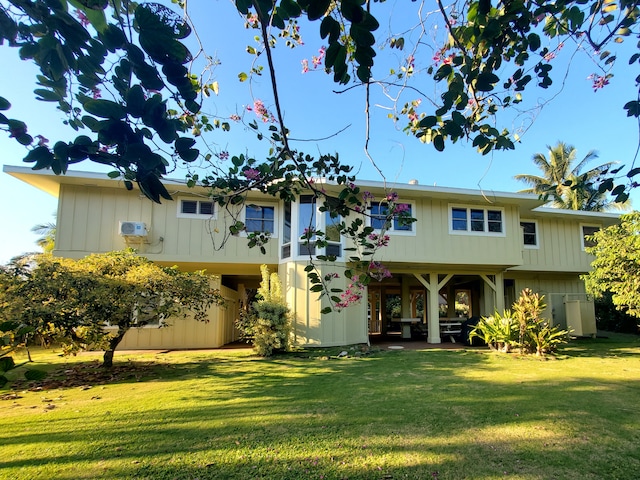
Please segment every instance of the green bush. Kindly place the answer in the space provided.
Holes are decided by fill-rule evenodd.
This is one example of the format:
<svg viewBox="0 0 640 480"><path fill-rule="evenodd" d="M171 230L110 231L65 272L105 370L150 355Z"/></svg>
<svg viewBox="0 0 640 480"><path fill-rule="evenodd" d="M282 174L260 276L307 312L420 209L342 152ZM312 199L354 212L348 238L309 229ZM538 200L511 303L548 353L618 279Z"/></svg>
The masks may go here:
<svg viewBox="0 0 640 480"><path fill-rule="evenodd" d="M601 296L594 299L597 329L613 332L640 334L640 327L638 318L629 315L624 311L617 309L613 301L611 292L604 292Z"/></svg>
<svg viewBox="0 0 640 480"><path fill-rule="evenodd" d="M548 321L540 317L541 312L546 308L542 297L525 288L510 310L505 310L502 315L496 312L492 317L482 317L478 323L470 333L469 338L478 337L484 341L492 350L508 353L515 348L519 349L520 353L534 353L539 356L555 352L559 344L567 343L569 331L562 330L557 326L551 326Z"/></svg>
<svg viewBox="0 0 640 480"><path fill-rule="evenodd" d="M246 311L241 312L240 317L236 322L236 327L240 330L242 338L252 342L256 354L266 357L270 356L275 352L287 351L289 347L289 339L291 330L290 321L290 312L283 295L280 279L276 273L270 274L266 265L261 265L262 281L258 293L258 300Z"/></svg>
<svg viewBox="0 0 640 480"><path fill-rule="evenodd" d="M505 310L501 316L497 311L493 316L487 317L482 317L471 331L469 335L470 341L476 336L482 340L493 350L508 353L516 342L517 344L519 326L518 321L513 315L510 310Z"/></svg>

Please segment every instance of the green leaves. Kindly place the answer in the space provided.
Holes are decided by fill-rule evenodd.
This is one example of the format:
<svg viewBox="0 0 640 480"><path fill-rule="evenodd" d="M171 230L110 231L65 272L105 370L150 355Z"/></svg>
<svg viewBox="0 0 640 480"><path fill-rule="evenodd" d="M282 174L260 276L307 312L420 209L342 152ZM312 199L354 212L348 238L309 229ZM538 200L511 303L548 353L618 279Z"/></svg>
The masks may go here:
<svg viewBox="0 0 640 480"><path fill-rule="evenodd" d="M85 110L89 113L102 118L107 118L120 120L126 116L126 111L124 107L112 101L106 100L90 100L85 102L83 106Z"/></svg>
<svg viewBox="0 0 640 480"><path fill-rule="evenodd" d="M489 71L484 71L479 74L474 84L475 91L486 92L493 90L495 84L500 80L498 76L493 73Z"/></svg>
<svg viewBox="0 0 640 480"><path fill-rule="evenodd" d="M331 3L331 0L310 0L306 8L308 19L312 21L317 20L325 15Z"/></svg>

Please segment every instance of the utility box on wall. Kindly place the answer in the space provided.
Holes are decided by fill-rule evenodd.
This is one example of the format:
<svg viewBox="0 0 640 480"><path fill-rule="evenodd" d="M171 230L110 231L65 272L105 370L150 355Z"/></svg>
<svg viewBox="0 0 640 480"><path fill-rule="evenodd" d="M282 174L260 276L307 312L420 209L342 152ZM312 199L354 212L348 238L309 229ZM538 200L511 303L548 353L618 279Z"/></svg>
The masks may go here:
<svg viewBox="0 0 640 480"><path fill-rule="evenodd" d="M597 332L595 314L595 309L593 301L569 300L565 301L566 322L571 335L578 336L590 336L595 337Z"/></svg>

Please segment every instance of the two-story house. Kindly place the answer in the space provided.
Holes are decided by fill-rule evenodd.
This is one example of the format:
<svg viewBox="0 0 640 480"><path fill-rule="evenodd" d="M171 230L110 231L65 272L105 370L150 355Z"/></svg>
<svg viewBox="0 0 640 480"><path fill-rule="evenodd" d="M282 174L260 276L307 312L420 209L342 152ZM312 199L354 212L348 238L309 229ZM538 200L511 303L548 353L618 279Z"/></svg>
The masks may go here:
<svg viewBox="0 0 640 480"><path fill-rule="evenodd" d="M585 251L585 238L596 230L618 222L616 214L547 209L536 195L401 184L391 185L378 182L359 182L360 189L382 199L391 187L417 220L409 226L394 222L387 231L391 242L376 255L393 277L371 282L360 304L326 314L319 313L329 302L312 291L305 270L311 256L324 253L337 255L337 262L319 266L323 273L342 273L347 263L346 240L330 234L328 246L319 251L299 238L311 223L329 232L328 215L321 212L311 195L301 195L297 202L286 203L259 193L250 194L239 212L223 212L210 200L205 189L187 188L183 182L165 181L174 201L155 204L136 191L127 191L120 182L97 173L69 172L65 177L23 167L5 166L3 171L58 198L57 226L54 255L78 259L92 253L116 250L130 246L157 263L214 274L229 306L212 309L209 324L178 320L172 328L146 327L129 331L120 348L214 348L237 339L233 323L240 303L246 302L250 292L259 285L261 263L280 274L286 298L294 316L293 329L294 343L304 346L334 346L368 342L370 336L397 331L407 338L411 331L424 333L428 343L440 343L459 327L461 317L490 315L511 305L525 286L545 295L548 306L546 316L566 327L568 315L593 317L593 306L587 302L581 275L589 270L591 258ZM224 233L237 217L251 230L270 233L265 253L247 247L246 234L224 238ZM375 200L367 220L376 228ZM336 287L346 288L348 282L342 276L334 281Z"/></svg>

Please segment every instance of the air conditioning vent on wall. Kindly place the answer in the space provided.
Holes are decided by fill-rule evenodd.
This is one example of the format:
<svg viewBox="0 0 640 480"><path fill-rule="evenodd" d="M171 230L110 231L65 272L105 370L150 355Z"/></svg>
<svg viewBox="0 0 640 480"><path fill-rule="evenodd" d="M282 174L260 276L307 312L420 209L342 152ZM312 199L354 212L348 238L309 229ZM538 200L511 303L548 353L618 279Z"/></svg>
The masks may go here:
<svg viewBox="0 0 640 480"><path fill-rule="evenodd" d="M142 237L147 235L147 231L146 226L143 222L139 222L121 221L119 224L119 234L126 237L130 236L137 237Z"/></svg>

